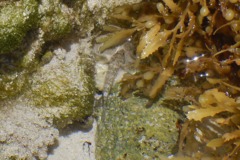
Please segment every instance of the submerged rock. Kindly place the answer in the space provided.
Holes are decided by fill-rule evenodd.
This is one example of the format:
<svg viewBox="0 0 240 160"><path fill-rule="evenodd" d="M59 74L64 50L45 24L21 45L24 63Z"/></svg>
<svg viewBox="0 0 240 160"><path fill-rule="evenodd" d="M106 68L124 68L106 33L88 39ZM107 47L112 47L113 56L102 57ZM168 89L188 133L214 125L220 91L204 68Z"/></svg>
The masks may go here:
<svg viewBox="0 0 240 160"><path fill-rule="evenodd" d="M0 91L1 89L0 96L0 100L7 99L20 93L22 89L26 83L27 81L26 74L22 72L15 72L17 73L12 73L8 75L2 74L0 74Z"/></svg>
<svg viewBox="0 0 240 160"><path fill-rule="evenodd" d="M51 0L42 0L41 3L35 0L21 0L19 1L4 1L0 2L1 7L0 10L0 89L1 91L0 96L0 100L6 99L20 94L25 87L28 87L27 83L29 78L32 71L38 68L39 58L41 54L42 48L46 42L56 40L60 38L71 32L71 27L72 23L70 18L69 20L69 11L66 6L62 4L59 0L58 3L54 2Z"/></svg>
<svg viewBox="0 0 240 160"><path fill-rule="evenodd" d="M39 13L41 17L40 22L40 27L42 30L44 34L43 37L46 41L51 41L56 40L65 36L66 34L70 33L73 27L74 22L71 14L74 14L70 11L72 10L58 0L42 0L42 2L40 6L39 7Z"/></svg>
<svg viewBox="0 0 240 160"><path fill-rule="evenodd" d="M70 17L70 9L60 1L46 0L42 0L39 2L35 0L21 0L16 2L7 2L9 3L0 2L0 5L3 5L0 11L0 54L5 54L13 51L19 48L24 48L24 43L28 38L28 32L36 30L40 28L42 33L44 37L43 37L45 41L49 41L56 40L62 37L71 32L73 23Z"/></svg>
<svg viewBox="0 0 240 160"><path fill-rule="evenodd" d="M124 4L138 2L139 0L128 1L124 0L117 2L85 0L63 1L59 0L55 1L51 0L20 0L18 1L13 0L9 1L0 1L0 91L0 159L46 159L48 146L53 144L58 137L58 128L64 127L74 121L83 121L92 114L93 110L94 96L94 58L92 55L91 39L84 39L77 41L82 35L91 35L95 25L103 24L109 10L113 7ZM64 43L61 42L65 36Z"/></svg>
<svg viewBox="0 0 240 160"><path fill-rule="evenodd" d="M91 115L93 110L94 94L94 78L93 80L94 72L94 59L87 50L89 43L83 43L82 41L82 46L75 43L70 46L71 50L67 51L63 48L60 47L53 51L53 56L50 62L39 68L32 76L30 81L31 85L31 89L26 96L30 98L34 102L32 103L42 109L46 117L54 120L54 124L63 127L67 124L71 123L75 120L82 120L87 117Z"/></svg>
<svg viewBox="0 0 240 160"><path fill-rule="evenodd" d="M97 23L103 24L107 16L108 10L116 6L125 4L136 3L141 0L134 0L128 1L124 0L118 1L113 0L109 2L105 0L100 1L90 0L77 0L69 2L64 2L60 0L21 0L19 1L0 2L0 54L5 54L13 51L24 46L23 42L28 39L28 32L36 30L40 28L43 35L44 41L55 41L63 37L71 32L74 28L80 31L84 35L91 32ZM66 3L70 3L72 5L67 6Z"/></svg>
<svg viewBox="0 0 240 160"><path fill-rule="evenodd" d="M0 159L27 159L31 160L36 159L47 159L47 154L48 146L53 144L58 137L58 130L55 128L62 128L74 121L85 121L86 118L91 115L93 111L94 95L94 80L93 76L94 72L94 59L91 55L91 44L86 40L80 40L82 41L68 44L69 50L63 47L57 47L51 52L47 52L42 57L38 68L30 74L28 74L27 83L28 83L27 88L17 95L0 102Z"/></svg>
<svg viewBox="0 0 240 160"><path fill-rule="evenodd" d="M126 100L122 100L118 97L112 96L114 97L109 96L105 105L102 107L101 116L99 123L97 135L97 151L96 155L97 159L101 160L106 159L125 159L129 160L138 159L159 159L163 155L167 155L173 153L177 143L178 137L178 130L176 127L176 123L180 116L175 112L158 104L154 104L151 108L144 108L147 103L147 99L137 97L133 97Z"/></svg>
<svg viewBox="0 0 240 160"><path fill-rule="evenodd" d="M0 11L0 54L6 53L12 51L18 47L19 47L27 33L31 28L36 27L36 25L38 21L38 5L37 1L33 0L20 0L20 1L5 5Z"/></svg>

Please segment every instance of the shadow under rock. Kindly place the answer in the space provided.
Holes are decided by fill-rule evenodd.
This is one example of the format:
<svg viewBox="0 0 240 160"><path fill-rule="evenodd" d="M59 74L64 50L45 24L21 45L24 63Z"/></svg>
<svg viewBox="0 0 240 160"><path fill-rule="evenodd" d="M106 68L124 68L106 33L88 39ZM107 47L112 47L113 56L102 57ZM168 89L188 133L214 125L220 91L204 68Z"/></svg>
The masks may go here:
<svg viewBox="0 0 240 160"><path fill-rule="evenodd" d="M90 131L93 127L93 118L89 118L89 120L86 120L85 124L84 122L75 122L72 124L71 124L64 128L60 129L59 130L59 136L61 136L66 137L75 132L80 132L78 131L86 133ZM48 148L48 155L49 155L53 154L54 150L59 146L59 141L57 140L55 140L54 144Z"/></svg>

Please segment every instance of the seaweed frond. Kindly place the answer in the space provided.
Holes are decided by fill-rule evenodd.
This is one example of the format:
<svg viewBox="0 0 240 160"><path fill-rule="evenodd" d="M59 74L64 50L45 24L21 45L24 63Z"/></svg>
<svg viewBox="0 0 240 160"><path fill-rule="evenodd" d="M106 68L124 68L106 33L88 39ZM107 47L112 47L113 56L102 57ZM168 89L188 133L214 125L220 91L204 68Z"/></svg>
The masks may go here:
<svg viewBox="0 0 240 160"><path fill-rule="evenodd" d="M193 105L187 106L191 110L186 114L191 124L189 127L195 127L200 126L202 121L210 121L213 123L215 123L214 130L207 123L206 126L207 128L202 127L201 130L202 133L199 138L201 139L205 134L205 140L204 144L208 147L216 152L220 157L220 155L228 159L232 157L238 157L240 153L240 148L239 144L240 140L240 121L238 120L240 117L240 103L237 99L231 98L224 93L215 88L216 89L211 89L206 91L200 96L198 100L200 105L199 106ZM210 128L211 132L215 130L216 134L210 136L208 133ZM220 152L225 148L226 151L229 151L229 153ZM196 122L193 121L200 121Z"/></svg>
<svg viewBox="0 0 240 160"><path fill-rule="evenodd" d="M191 120L200 121L204 118L208 117L212 117L219 113L223 112L227 112L234 113L238 111L237 107L240 105L233 99L225 95L225 93L221 92L220 92L216 89L212 89L204 92L199 98L200 107L196 106L188 106L191 108L196 108L192 111L189 111L187 114L188 119Z"/></svg>
<svg viewBox="0 0 240 160"><path fill-rule="evenodd" d="M131 36L136 30L137 29L133 28L131 29L125 29L118 31L115 32L110 35L103 40L102 41L98 41L98 42L102 42L103 44L100 48L100 52L101 52L107 49L115 46L119 44L120 43L124 42L127 38Z"/></svg>

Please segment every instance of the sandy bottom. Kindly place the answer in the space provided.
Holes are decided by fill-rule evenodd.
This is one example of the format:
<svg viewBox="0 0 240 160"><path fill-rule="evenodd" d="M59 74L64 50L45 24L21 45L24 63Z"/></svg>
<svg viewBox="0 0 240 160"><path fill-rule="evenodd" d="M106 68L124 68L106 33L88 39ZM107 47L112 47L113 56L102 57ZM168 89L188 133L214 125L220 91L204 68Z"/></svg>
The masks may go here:
<svg viewBox="0 0 240 160"><path fill-rule="evenodd" d="M92 127L93 128L84 129L79 125L74 124L74 125L67 128L60 132L60 136L57 145L50 149L50 152L47 160L95 160L95 139L96 129L97 125L95 120Z"/></svg>

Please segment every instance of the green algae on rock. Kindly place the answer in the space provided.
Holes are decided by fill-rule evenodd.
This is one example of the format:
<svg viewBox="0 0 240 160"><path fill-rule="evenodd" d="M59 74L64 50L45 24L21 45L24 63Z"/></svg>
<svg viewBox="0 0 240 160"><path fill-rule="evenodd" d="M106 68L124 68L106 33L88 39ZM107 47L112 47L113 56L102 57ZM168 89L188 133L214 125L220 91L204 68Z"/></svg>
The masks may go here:
<svg viewBox="0 0 240 160"><path fill-rule="evenodd" d="M122 0L117 2L113 1L109 2L110 3L104 1L98 2L94 1L76 0L71 2L73 6L68 7L65 3L59 0L39 0L41 1L33 0L19 0L21 1L2 2L0 12L0 54L3 54L11 52L20 47L23 41L28 38L27 34L30 30L34 30L40 28L43 33L43 37L44 41L54 41L58 40L66 35L72 31L75 25L75 29L80 31L82 35L89 34L93 29L96 24L104 24L104 18L106 18L108 11L113 7L122 4L139 2L139 0L135 0L129 1Z"/></svg>
<svg viewBox="0 0 240 160"><path fill-rule="evenodd" d="M73 51L67 52L63 49L59 49L53 52L55 57L52 57L51 61L43 66L35 73L33 75L31 82L32 87L29 95L33 101L35 106L36 105L46 113L46 117L54 120L55 124L59 126L63 127L67 124L71 123L75 120L82 120L88 116L90 116L92 113L94 98L93 60L92 56L88 54L82 53L85 51Z"/></svg>
<svg viewBox="0 0 240 160"><path fill-rule="evenodd" d="M21 43L26 35L27 31L29 31L31 28L36 26L38 18L38 5L37 1L33 0L22 0L20 1L12 3L14 4L9 4L0 9L0 15L0 54L1 54L13 51L15 49L20 46Z"/></svg>
<svg viewBox="0 0 240 160"><path fill-rule="evenodd" d="M46 1L42 1L42 3L40 7L39 8L39 13L41 17L40 23L40 27L44 33L44 39L47 41L57 40L57 39L61 38L70 32L71 32L73 25L73 20L70 15L71 15L70 9L65 5L60 2L61 1L55 0L50 0Z"/></svg>
<svg viewBox="0 0 240 160"><path fill-rule="evenodd" d="M99 160L104 159L125 159L129 160L138 159L151 159L158 158L163 155L171 154L175 148L177 143L178 135L178 131L176 127L176 123L179 117L177 113L167 108L165 108L156 104L150 108L146 108L143 106L147 104L147 99L135 97L130 98L124 101L117 97L108 97L106 104L104 105L99 123L97 135L97 156Z"/></svg>
<svg viewBox="0 0 240 160"><path fill-rule="evenodd" d="M15 73L8 75L0 75L0 91L1 89L0 96L0 100L6 99L16 95L20 93L27 81L26 75L23 71L22 73Z"/></svg>
<svg viewBox="0 0 240 160"><path fill-rule="evenodd" d="M24 89L28 89L29 83L28 85L28 80L32 72L36 70L38 68L39 64L39 60L37 57L39 56L41 49L41 45L43 40L41 38L36 40L28 46L28 48L24 53L20 51L11 52L15 54L1 54L0 57L0 91L1 89L0 96L0 100L9 99L14 98L12 97L17 96L23 94L24 90Z"/></svg>
<svg viewBox="0 0 240 160"><path fill-rule="evenodd" d="M50 0L43 1L40 3L34 0L20 0L22 1L1 2L0 19L0 86L1 91L0 95L0 99L6 99L19 94L27 83L27 80L33 70L37 69L39 64L39 56L43 46L46 42L44 41L55 40L62 37L66 34L70 32L71 28L68 16L67 8L61 2L57 3ZM31 33L31 37L27 32L31 30L38 30L38 32ZM44 25L48 24L47 29L44 29ZM27 39L26 44L21 43ZM54 22L50 20L54 18ZM55 16L52 18L53 14Z"/></svg>
<svg viewBox="0 0 240 160"><path fill-rule="evenodd" d="M73 22L71 22L70 13L69 9L63 3L59 1L47 0L42 0L40 5L37 0L21 0L16 2L11 2L4 4L0 11L0 54L8 53L13 51L19 47L20 47L23 41L26 37L28 31L35 29L39 27L41 28L44 35L44 40L48 41L51 40L56 40L60 38L69 33L72 29Z"/></svg>
<svg viewBox="0 0 240 160"><path fill-rule="evenodd" d="M94 98L94 80L93 76L94 72L94 60L91 53L89 40L80 39L82 41L68 44L68 50L60 46L55 46L56 48L50 51L47 51L38 61L29 56L25 59L24 68L25 70L14 73L8 84L6 79L1 87L11 87L13 92L14 87L20 89L18 96L7 97L7 92L5 100L0 102L0 129L0 159L4 159L8 160L13 159L47 159L47 147L55 142L54 140L58 137L58 131L56 127L61 128L75 121L85 121L85 118L92 114ZM27 86L23 91L21 86L16 86L17 84L25 86L27 82ZM37 65L35 66L31 64L36 61ZM9 73L6 78L11 78Z"/></svg>

